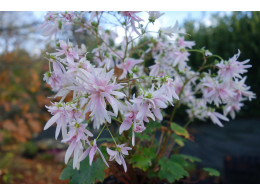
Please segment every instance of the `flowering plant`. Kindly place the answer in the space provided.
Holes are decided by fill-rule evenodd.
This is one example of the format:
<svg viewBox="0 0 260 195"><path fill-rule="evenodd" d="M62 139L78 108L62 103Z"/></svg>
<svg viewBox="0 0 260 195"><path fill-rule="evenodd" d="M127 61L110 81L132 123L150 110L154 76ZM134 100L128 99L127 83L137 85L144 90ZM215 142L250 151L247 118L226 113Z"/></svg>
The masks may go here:
<svg viewBox="0 0 260 195"><path fill-rule="evenodd" d="M93 36L96 41L97 47L89 51L85 45L70 41L58 40L56 52L46 54L49 61L49 72L45 72L44 79L51 87L58 101L47 107L52 116L45 126L44 131L56 123L55 138L62 134L62 142L68 144L65 159L66 165L71 157L72 159L68 167L64 169L60 179L71 179L71 183L89 183L104 179L104 170L108 167L113 170L113 175L125 183L142 182L136 175L140 174L144 177L165 179L170 183L189 176L190 164L201 161L198 158L173 152L175 147L183 147L186 140L192 139L187 129L188 125L196 119L203 120L210 119L213 123L222 127L222 121L229 121L229 114L233 120L236 114L242 107L244 101L253 99L255 95L245 83L246 77L242 75L251 67L248 60L242 62L238 60L240 52L229 59L225 60L205 49L192 49L196 42L185 40L186 33L181 31L177 22L173 27L160 28L157 32L147 30L163 14L159 12L147 12L148 19L146 25L144 18L140 17L138 12L130 11L121 12L48 12L41 28L45 36L59 35L66 31L73 30L77 33ZM174 116L181 105L186 106L187 122L183 127L174 122ZM191 51L201 54L203 61L201 66L196 70L188 65ZM124 30L124 35L117 44L114 40L118 37L115 31L107 30L112 25ZM217 175L213 169L204 168L210 175ZM154 61L153 65L148 64L147 59L150 55ZM146 36L144 43L136 42ZM110 22L110 26L100 24Z"/></svg>

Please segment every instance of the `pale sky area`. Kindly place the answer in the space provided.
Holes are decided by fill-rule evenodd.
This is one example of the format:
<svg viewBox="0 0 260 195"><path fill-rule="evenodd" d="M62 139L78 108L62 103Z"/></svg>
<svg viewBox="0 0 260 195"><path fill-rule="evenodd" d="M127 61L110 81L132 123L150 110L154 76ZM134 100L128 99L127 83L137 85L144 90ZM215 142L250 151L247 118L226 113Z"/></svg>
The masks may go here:
<svg viewBox="0 0 260 195"><path fill-rule="evenodd" d="M189 19L193 19L195 20L204 22L206 25L211 26L211 22L210 18L212 14L216 13L215 11L213 12L207 11L201 12L203 11L177 11L171 12L167 11L169 12L161 12L165 14L159 18L159 19L155 21L154 25L150 24L148 28L149 31L154 31L158 32L158 30L162 27L174 26L177 20L180 26L184 23L185 20ZM47 41L45 37L42 36L38 33L36 31L34 35L33 31L31 34L30 32L31 41L28 40L28 44L24 44L23 47L31 53L36 54L40 54L42 49L43 49L46 42ZM31 20L34 21L39 21L39 23L43 23L46 12L42 11L40 12L34 12L33 11ZM116 39L116 43L120 43L119 42L124 35L125 31L121 28L117 28L107 25L103 26L107 29L117 30L118 38ZM148 13L146 12L142 12L137 14L137 15L141 16L144 20L144 24L146 24L148 20ZM221 15L227 15L231 13L232 12L220 12ZM108 14L104 16L108 18L109 19L113 17L112 16ZM37 45L35 42L36 38L41 40L43 41L37 41ZM13 49L13 45L10 45L9 49ZM1 47L0 49L0 53L2 51ZM21 15L24 12L20 12ZM152 35L157 35L153 33ZM17 22L20 24L18 20ZM28 23L30 23L29 20Z"/></svg>
<svg viewBox="0 0 260 195"><path fill-rule="evenodd" d="M180 26L183 24L185 20L190 19L198 20L203 22L208 26L212 25L210 18L212 14L217 13L216 11L210 12L212 11L168 11L166 12L161 12L165 14L159 18L159 19L155 21L154 25L150 24L148 28L149 31L157 31L162 27L174 26L177 20ZM117 31L119 37L117 38L116 42L118 43L125 33L123 29L121 28L115 28L117 29L107 26L105 27L110 28ZM35 16L41 20L43 21L44 16L47 12L34 12ZM144 25L148 20L148 13L146 12L138 13L138 15L142 17L144 20ZM227 15L231 13L232 12L221 12L222 15ZM107 15L107 17L112 17L109 15Z"/></svg>

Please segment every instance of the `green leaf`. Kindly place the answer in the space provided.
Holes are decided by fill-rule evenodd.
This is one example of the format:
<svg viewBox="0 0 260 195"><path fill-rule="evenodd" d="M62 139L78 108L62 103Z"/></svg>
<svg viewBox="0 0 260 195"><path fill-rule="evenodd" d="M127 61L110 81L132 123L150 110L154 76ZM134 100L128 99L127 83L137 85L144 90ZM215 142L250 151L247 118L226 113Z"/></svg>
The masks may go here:
<svg viewBox="0 0 260 195"><path fill-rule="evenodd" d="M183 136L188 139L190 138L190 136L187 130L179 125L173 122L171 124L171 128L174 132L174 133L178 135Z"/></svg>
<svg viewBox="0 0 260 195"><path fill-rule="evenodd" d="M180 154L184 159L188 160L193 163L194 162L201 162L201 159L200 159L196 157L184 154Z"/></svg>
<svg viewBox="0 0 260 195"><path fill-rule="evenodd" d="M171 156L170 160L177 163L183 167L186 171L190 171L194 169L195 167L194 161L195 162L200 162L201 160L195 157L183 154L175 154L171 155Z"/></svg>
<svg viewBox="0 0 260 195"><path fill-rule="evenodd" d="M160 159L158 163L159 163L160 167L161 167L159 172L158 175L160 179L166 179L171 183L175 182L176 181L185 177L185 176L189 176L189 173L178 163L168 159L165 157L164 157Z"/></svg>
<svg viewBox="0 0 260 195"><path fill-rule="evenodd" d="M133 165L133 167L138 168L144 171L146 171L152 164L151 159L148 157L143 156L140 154L135 154L135 156L134 154L130 160L130 163L134 164Z"/></svg>
<svg viewBox="0 0 260 195"><path fill-rule="evenodd" d="M185 144L186 139L178 135L174 134L172 134L172 136L174 140L174 142L176 142L179 146L183 147Z"/></svg>
<svg viewBox="0 0 260 195"><path fill-rule="evenodd" d="M159 122L153 121L152 121L148 123L145 131L141 133L135 133L136 138L138 138L142 141L146 141L150 142L152 139L152 134L155 133L151 131L154 129L158 129L162 126Z"/></svg>
<svg viewBox="0 0 260 195"><path fill-rule="evenodd" d="M134 168L135 167L140 169L144 171L145 171L152 165L152 161L156 156L156 155L153 148L142 148L142 154L134 154L130 160L130 163L132 163Z"/></svg>
<svg viewBox="0 0 260 195"><path fill-rule="evenodd" d="M154 121L152 121L148 123L145 131L149 132L150 134L151 132L152 129L157 129L161 128L162 124L161 126L161 123Z"/></svg>
<svg viewBox="0 0 260 195"><path fill-rule="evenodd" d="M96 180L103 181L105 177L105 172L103 171L107 168L106 167L103 161L99 158L95 160L92 164L92 166L89 165L89 158L85 158L80 164L80 170L74 169L72 167L72 161L70 161L68 165L62 172L59 179L62 180L70 179L70 182L68 183L79 184L91 184L95 183Z"/></svg>
<svg viewBox="0 0 260 195"><path fill-rule="evenodd" d="M216 176L216 177L220 176L220 172L218 170L211 168L203 168L203 170L207 172L209 175L210 176Z"/></svg>
<svg viewBox="0 0 260 195"><path fill-rule="evenodd" d="M145 135L145 131L144 133L135 133L136 138L138 138L143 141L144 140L151 141L152 138L150 138L152 137L146 134Z"/></svg>

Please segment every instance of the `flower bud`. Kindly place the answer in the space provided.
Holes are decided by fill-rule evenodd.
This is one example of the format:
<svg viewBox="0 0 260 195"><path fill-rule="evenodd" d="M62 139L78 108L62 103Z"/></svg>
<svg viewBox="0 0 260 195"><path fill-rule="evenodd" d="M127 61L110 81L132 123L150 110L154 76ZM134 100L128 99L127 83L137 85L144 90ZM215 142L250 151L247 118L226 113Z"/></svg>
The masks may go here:
<svg viewBox="0 0 260 195"><path fill-rule="evenodd" d="M77 122L75 125L75 128L79 128L80 126Z"/></svg>
<svg viewBox="0 0 260 195"><path fill-rule="evenodd" d="M136 67L132 69L132 72L135 73L139 72L139 68L137 67Z"/></svg>
<svg viewBox="0 0 260 195"><path fill-rule="evenodd" d="M51 77L51 72L46 72L45 75L46 73L46 77Z"/></svg>
<svg viewBox="0 0 260 195"><path fill-rule="evenodd" d="M129 76L131 78L133 78L133 73L130 73Z"/></svg>

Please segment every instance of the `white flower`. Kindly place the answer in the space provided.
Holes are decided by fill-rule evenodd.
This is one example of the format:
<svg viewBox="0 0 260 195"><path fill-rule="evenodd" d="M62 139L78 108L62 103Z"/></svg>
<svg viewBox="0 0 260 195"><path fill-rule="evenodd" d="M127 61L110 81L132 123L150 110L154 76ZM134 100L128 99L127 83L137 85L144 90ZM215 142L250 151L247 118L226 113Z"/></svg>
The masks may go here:
<svg viewBox="0 0 260 195"><path fill-rule="evenodd" d="M112 149L107 148L107 151L110 156L109 162L110 161L111 161L115 159L116 161L119 165L123 165L125 173L127 170L127 168L126 163L124 159L124 155L128 155L128 150L132 150L133 149L129 147L125 147L125 144L121 144L123 145L117 145L116 151L110 150Z"/></svg>
<svg viewBox="0 0 260 195"><path fill-rule="evenodd" d="M178 34L181 33L179 29L178 21L177 20L174 26L170 26L165 28L161 28L160 31L164 34L170 37L173 37L174 34Z"/></svg>
<svg viewBox="0 0 260 195"><path fill-rule="evenodd" d="M149 21L153 23L154 23L156 19L157 19L163 15L165 14L163 13L158 12L160 11L150 11L148 12L149 16Z"/></svg>
<svg viewBox="0 0 260 195"><path fill-rule="evenodd" d="M213 54L208 50L205 51L205 56L211 56Z"/></svg>

